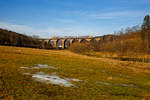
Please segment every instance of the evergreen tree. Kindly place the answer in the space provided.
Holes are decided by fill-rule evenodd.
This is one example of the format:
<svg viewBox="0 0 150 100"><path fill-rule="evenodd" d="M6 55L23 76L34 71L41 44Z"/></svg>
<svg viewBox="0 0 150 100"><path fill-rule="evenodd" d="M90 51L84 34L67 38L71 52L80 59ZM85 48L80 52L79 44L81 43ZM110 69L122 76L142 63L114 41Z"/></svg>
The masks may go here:
<svg viewBox="0 0 150 100"><path fill-rule="evenodd" d="M142 27L141 36L141 37L143 41L143 51L148 52L146 53L150 53L150 35L148 30L150 30L150 16L148 15L145 16L141 29Z"/></svg>
<svg viewBox="0 0 150 100"><path fill-rule="evenodd" d="M142 29L142 30L146 30L150 29L150 16L148 15L146 15L143 22Z"/></svg>

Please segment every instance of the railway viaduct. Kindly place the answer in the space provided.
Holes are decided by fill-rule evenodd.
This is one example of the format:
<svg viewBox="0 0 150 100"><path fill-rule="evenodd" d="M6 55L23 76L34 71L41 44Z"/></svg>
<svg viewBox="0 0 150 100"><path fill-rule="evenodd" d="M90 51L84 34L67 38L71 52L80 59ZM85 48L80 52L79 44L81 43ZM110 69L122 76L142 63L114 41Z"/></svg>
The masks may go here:
<svg viewBox="0 0 150 100"><path fill-rule="evenodd" d="M78 42L79 43L94 42L92 43L98 42L110 40L113 40L114 39L114 35L104 35L106 36L92 37L87 36L89 37L75 37L77 38L69 37L59 38L55 37L57 38L45 39L40 39L41 43L42 43L41 47L44 48L49 48L54 49L54 48L58 49L58 48L62 49L66 49L70 47L73 43Z"/></svg>

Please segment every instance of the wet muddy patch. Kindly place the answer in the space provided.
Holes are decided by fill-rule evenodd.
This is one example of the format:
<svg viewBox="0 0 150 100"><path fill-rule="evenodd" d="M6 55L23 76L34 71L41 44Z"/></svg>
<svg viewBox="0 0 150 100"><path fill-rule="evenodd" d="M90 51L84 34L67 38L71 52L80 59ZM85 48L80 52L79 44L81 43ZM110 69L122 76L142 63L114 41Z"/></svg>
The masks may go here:
<svg viewBox="0 0 150 100"><path fill-rule="evenodd" d="M118 84L120 83L116 84L115 84L107 82L97 81L99 82L94 83L97 84L98 84L110 86L115 86L128 87L137 88L141 88L139 87L134 84L128 84L122 83Z"/></svg>
<svg viewBox="0 0 150 100"><path fill-rule="evenodd" d="M35 67L19 67L22 69L40 69L44 68L57 69L56 67L47 65L48 64L37 64L35 65L33 66Z"/></svg>
<svg viewBox="0 0 150 100"><path fill-rule="evenodd" d="M47 65L48 64L37 64L37 66L36 64L34 68L33 66L34 69L47 68L54 69L58 69L56 67Z"/></svg>
<svg viewBox="0 0 150 100"><path fill-rule="evenodd" d="M31 69L33 68L27 67L19 67L22 69Z"/></svg>
<svg viewBox="0 0 150 100"><path fill-rule="evenodd" d="M109 76L113 76L123 78L130 78L130 76L122 74L123 73L119 73L115 72L117 73L112 73L111 71L103 69L100 70L101 73L105 73L109 75Z"/></svg>
<svg viewBox="0 0 150 100"><path fill-rule="evenodd" d="M31 75L31 74L27 72L25 73L23 74L25 75Z"/></svg>

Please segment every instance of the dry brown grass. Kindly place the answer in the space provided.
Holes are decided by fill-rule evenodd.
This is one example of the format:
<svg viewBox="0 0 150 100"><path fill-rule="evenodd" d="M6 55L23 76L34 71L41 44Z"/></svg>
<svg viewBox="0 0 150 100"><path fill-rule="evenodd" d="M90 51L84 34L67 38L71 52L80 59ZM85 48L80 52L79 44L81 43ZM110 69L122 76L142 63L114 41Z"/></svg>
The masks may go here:
<svg viewBox="0 0 150 100"><path fill-rule="evenodd" d="M103 98L105 100L114 100L112 99L118 100L122 99L133 100L137 100L141 99L145 96L149 96L150 84L150 78L149 63L132 62L124 61L126 62L111 59L91 57L89 56L76 54L66 50L46 50L38 49L24 48L14 47L0 46L0 83L2 82L3 90L0 86L0 98L7 98L12 96L16 100L31 100L34 98L37 100L49 100L53 99L62 100L70 99L77 100L84 100L82 99L89 100L94 99L98 100ZM26 72L30 71L31 73L35 73L39 71L42 71L49 74L55 72L61 77L66 77L75 78L85 81L83 82L75 82L75 84L80 87L73 87L67 88L56 85L41 83L32 80L32 77L23 75L22 74L24 71L21 70L20 67L25 66L32 66L35 64L47 64L55 67L59 70L46 69L32 70L24 70ZM118 84L133 84L137 87L129 87L121 86ZM102 82L107 82L112 85L103 84L99 84Z"/></svg>

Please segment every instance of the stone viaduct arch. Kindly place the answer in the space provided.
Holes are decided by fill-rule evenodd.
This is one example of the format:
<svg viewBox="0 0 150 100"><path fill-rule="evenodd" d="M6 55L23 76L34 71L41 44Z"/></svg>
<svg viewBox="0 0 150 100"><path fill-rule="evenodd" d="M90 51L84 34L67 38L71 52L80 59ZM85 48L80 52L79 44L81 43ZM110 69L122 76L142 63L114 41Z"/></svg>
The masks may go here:
<svg viewBox="0 0 150 100"><path fill-rule="evenodd" d="M58 48L65 49L69 48L72 44L76 42L81 43L93 43L91 44L97 43L101 43L103 41L108 40L112 40L118 37L114 36L108 35L109 36L104 36L89 38L64 38L50 39L42 39L40 40L42 44L41 47L44 48L53 48L60 49Z"/></svg>
<svg viewBox="0 0 150 100"><path fill-rule="evenodd" d="M93 42L97 42L101 39L91 38L60 38L58 39L49 39L41 40L42 42L42 48L47 48L45 47L51 48L61 49L59 48L63 49L68 49L72 44L76 42L81 43L88 43Z"/></svg>
<svg viewBox="0 0 150 100"><path fill-rule="evenodd" d="M72 40L70 39L65 39L64 42L64 49L68 49L70 46L71 44L72 46Z"/></svg>
<svg viewBox="0 0 150 100"><path fill-rule="evenodd" d="M50 47L54 47L54 40L52 39L50 39L48 44L49 44Z"/></svg>

